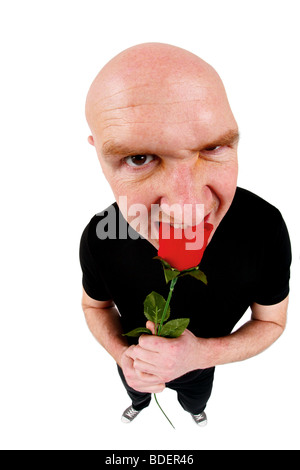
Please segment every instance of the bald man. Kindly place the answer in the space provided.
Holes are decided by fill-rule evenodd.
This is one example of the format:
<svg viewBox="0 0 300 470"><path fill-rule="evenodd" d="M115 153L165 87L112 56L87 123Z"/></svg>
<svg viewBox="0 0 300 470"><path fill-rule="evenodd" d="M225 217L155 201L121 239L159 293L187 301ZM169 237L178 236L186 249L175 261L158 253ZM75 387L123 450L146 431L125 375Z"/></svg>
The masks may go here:
<svg viewBox="0 0 300 470"><path fill-rule="evenodd" d="M150 402L151 394L163 391L166 386L176 391L180 403L199 426L207 423L205 409L212 390L215 366L248 359L262 352L278 339L285 327L288 301L291 254L288 232L281 214L275 207L247 190L237 187L237 151L239 132L220 77L212 67L191 52L166 44L151 43L138 45L122 52L105 65L91 85L86 102L86 116L91 132L88 142L95 147L103 172L111 187L116 200L107 210L95 215L84 230L81 241L80 257L83 274L83 309L91 332L117 363L120 376L132 402L122 415L123 422L131 422ZM159 225L162 221L183 227L196 225L199 207L203 208L202 217L214 226L200 267L208 277L208 286L201 285L188 276L178 282L172 303L172 318L190 317L189 328L179 338L173 339L143 334L136 343L121 334L144 323L143 302L152 289L166 296L167 290L161 266L152 258L157 254ZM232 334L234 327L250 306L252 318ZM185 207L189 208L187 221L181 217ZM105 234L102 229L105 224L110 227ZM153 332L153 324L146 324Z"/></svg>

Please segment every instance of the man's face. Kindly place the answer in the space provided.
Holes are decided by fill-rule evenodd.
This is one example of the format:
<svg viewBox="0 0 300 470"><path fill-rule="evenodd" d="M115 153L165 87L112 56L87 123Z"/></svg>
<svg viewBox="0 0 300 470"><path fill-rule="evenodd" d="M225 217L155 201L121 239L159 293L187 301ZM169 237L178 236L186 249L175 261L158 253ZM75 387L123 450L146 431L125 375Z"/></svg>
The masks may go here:
<svg viewBox="0 0 300 470"><path fill-rule="evenodd" d="M199 222L196 203L204 205L204 216L216 229L230 206L235 193L237 177L237 152L238 128L227 101L225 91L217 80L189 76L184 80L169 79L160 83L139 82L123 89L118 85L118 90L106 93L98 110L90 142L96 146L98 157L105 175L119 204L122 200L122 196L127 196L127 210L134 204L142 204L146 209L147 221L143 213L144 223L148 229L146 234L143 226L133 226L158 249L157 231L156 222L169 219L170 224L187 224L192 226ZM121 203L121 210L131 225L138 214L126 215ZM163 209L159 212L150 213L152 204ZM187 208L188 219L182 219L185 204ZM170 213L169 207L175 204L176 209Z"/></svg>

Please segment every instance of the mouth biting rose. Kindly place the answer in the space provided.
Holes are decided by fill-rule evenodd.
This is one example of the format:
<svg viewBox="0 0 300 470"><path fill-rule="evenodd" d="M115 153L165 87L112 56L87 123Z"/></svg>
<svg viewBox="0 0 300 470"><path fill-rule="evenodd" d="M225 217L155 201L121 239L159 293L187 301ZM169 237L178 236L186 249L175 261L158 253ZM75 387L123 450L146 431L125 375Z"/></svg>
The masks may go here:
<svg viewBox="0 0 300 470"><path fill-rule="evenodd" d="M187 229L180 227L176 228L172 225L161 222L159 229L159 245L158 256L168 262L171 266L179 271L189 269L198 265L201 261L209 239L209 237L213 229L213 225L207 222L202 223L193 228L193 232L188 233ZM203 245L194 249L191 248L193 244L196 244L197 238L203 240ZM203 237L200 232L203 231Z"/></svg>

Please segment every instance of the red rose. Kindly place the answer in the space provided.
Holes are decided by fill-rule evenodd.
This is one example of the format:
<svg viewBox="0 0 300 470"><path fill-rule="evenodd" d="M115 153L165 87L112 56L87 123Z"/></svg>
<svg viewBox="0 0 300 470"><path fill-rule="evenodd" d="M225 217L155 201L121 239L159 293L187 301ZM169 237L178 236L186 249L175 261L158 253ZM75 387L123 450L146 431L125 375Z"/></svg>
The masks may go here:
<svg viewBox="0 0 300 470"><path fill-rule="evenodd" d="M190 235L185 231L188 229L176 228L166 223L162 222L159 229L159 245L158 256L165 260L174 268L180 271L188 269L196 266L200 263L207 245L210 234L213 229L213 225L207 222L198 225L190 229L194 235L193 239L192 237L187 238L186 235ZM200 230L204 230L203 243L202 247L197 247L197 249L191 249L191 244L196 244L196 236L199 236ZM166 238L166 234L168 234L169 238Z"/></svg>
<svg viewBox="0 0 300 470"><path fill-rule="evenodd" d="M171 338L178 338L185 330L190 322L190 318L183 318L167 321L170 315L170 302L176 284L179 277L189 275L207 284L207 280L205 275L198 267L208 242L209 237L213 229L213 225L204 221L195 227L190 227L186 229L176 228L165 223L160 223L159 234L159 246L158 255L154 259L159 258L162 263L167 284L170 282L169 294L166 300L159 294L153 291L146 298L144 304L144 313L147 319L153 323L154 331L143 327L137 328L125 334L125 336L129 336L138 337L142 334L153 334L160 336ZM155 393L154 394L155 399L159 407L173 428L175 428L160 406Z"/></svg>

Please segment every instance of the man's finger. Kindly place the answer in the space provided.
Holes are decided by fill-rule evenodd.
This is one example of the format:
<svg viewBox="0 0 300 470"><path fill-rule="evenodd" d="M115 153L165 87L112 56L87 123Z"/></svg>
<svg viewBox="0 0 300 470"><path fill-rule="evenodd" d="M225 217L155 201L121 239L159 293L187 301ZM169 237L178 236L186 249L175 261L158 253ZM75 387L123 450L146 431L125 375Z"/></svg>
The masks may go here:
<svg viewBox="0 0 300 470"><path fill-rule="evenodd" d="M160 378L154 375L142 372L135 370L137 379L138 380L137 385L137 390L142 392L151 393L158 393L162 392L165 388L165 384L163 383L162 382Z"/></svg>
<svg viewBox="0 0 300 470"><path fill-rule="evenodd" d="M162 383L162 382L161 378L153 374L144 372L137 369L135 369L136 376L143 382L148 384L155 385L161 385Z"/></svg>
<svg viewBox="0 0 300 470"><path fill-rule="evenodd" d="M152 333L152 335L155 335L155 323L151 321L147 321L146 324L146 328L150 329L150 330Z"/></svg>
<svg viewBox="0 0 300 470"><path fill-rule="evenodd" d="M150 374L156 376L156 366L152 364L145 362L139 359L135 359L133 365L133 366L135 370L148 375Z"/></svg>
<svg viewBox="0 0 300 470"><path fill-rule="evenodd" d="M132 357L132 355L133 351L136 346L134 345L129 346L126 350L125 353L125 355L128 357Z"/></svg>
<svg viewBox="0 0 300 470"><path fill-rule="evenodd" d="M142 348L139 344L135 348L130 351L129 352L128 357L129 357L133 360L139 359L140 360L144 362L146 362L150 364L155 364L156 362L157 356L157 352Z"/></svg>
<svg viewBox="0 0 300 470"><path fill-rule="evenodd" d="M165 342L170 341L170 339L151 335L150 335L145 334L140 336L139 341L139 346L146 350L156 352L160 351Z"/></svg>

